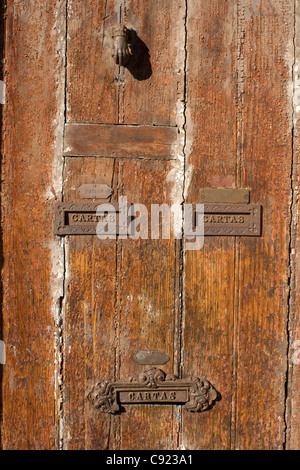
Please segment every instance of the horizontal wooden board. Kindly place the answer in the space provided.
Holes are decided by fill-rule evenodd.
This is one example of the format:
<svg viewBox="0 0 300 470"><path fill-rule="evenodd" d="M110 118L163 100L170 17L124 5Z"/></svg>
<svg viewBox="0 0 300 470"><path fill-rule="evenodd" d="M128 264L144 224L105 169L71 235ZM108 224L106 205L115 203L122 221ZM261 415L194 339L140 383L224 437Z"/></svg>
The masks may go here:
<svg viewBox="0 0 300 470"><path fill-rule="evenodd" d="M142 126L107 125L89 124L74 124L68 123L65 128L64 156L79 156L86 157L90 156L105 157L142 158L167 159L173 159L176 157L173 146L176 142L178 132L176 127Z"/></svg>

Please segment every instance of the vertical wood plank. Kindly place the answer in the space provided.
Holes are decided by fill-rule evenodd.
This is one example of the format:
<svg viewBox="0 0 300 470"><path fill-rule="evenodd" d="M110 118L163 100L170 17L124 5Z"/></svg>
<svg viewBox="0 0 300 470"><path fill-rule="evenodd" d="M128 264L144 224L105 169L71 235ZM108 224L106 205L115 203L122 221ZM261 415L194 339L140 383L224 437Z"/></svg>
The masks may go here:
<svg viewBox="0 0 300 470"><path fill-rule="evenodd" d="M242 184L251 190L251 201L263 204L263 233L260 239L242 239L240 243L241 259L239 278L239 309L236 430L235 447L239 449L282 449L285 444L285 399L287 372L287 348L290 226L291 204L292 126L292 67L294 59L293 41L294 23L294 2L280 0L271 2L245 0L240 2L244 20L244 58L243 75L244 89L243 114L243 152L241 162L241 172Z"/></svg>
<svg viewBox="0 0 300 470"><path fill-rule="evenodd" d="M175 258L175 242L172 235L170 240L124 240L120 244L119 319L119 362L120 378L127 379L151 368L151 366L139 365L134 360L134 355L139 351L162 351L170 355L170 361L164 366L156 366L168 373L173 373L175 351L177 346L175 333L176 325L176 304L178 293L176 289L176 279L179 275ZM176 432L177 426L175 408L169 405L141 405L126 407L126 411L120 420L120 449L175 449L177 443ZM128 200L146 205L150 217L152 204L170 204L170 190L172 186L167 183L167 176L172 168L172 162L133 162L121 161L119 178L121 194L126 195Z"/></svg>
<svg viewBox="0 0 300 470"><path fill-rule="evenodd" d="M172 407L152 406L132 407L122 416L107 417L90 410L84 401L89 383L102 377L110 379L128 378L148 368L139 366L132 358L140 349L167 351L172 358L165 371L173 371L176 315L175 317L177 264L174 240L158 241L134 241L102 242L94 237L82 237L78 240L70 237L68 244L68 268L70 276L65 303L65 368L66 412L65 447L70 448L109 448L113 449L152 448L174 448L177 442L175 417ZM172 2L167 8L161 1L158 9L144 2L107 1L104 5L90 0L68 1L68 32L67 121L175 126L183 123L178 104L183 97L184 81L184 55L180 45L184 43L184 2ZM148 162L141 154L141 160L124 161L117 159L113 167L114 202L118 202L118 194L124 194L131 203L163 203L175 194L176 171L181 162ZM113 159L66 159L65 178L65 200L74 200L74 187L84 183L96 182L105 172L104 167ZM116 23L119 10L127 27L136 30L138 37L135 43L140 62L133 62L125 69L117 67L111 57L111 27ZM182 152L181 136L178 132L178 141L173 143L172 154L178 160ZM93 350L86 342L93 323ZM91 294L98 299L92 308L88 305ZM86 10L85 31L82 35L82 17ZM93 260L103 252L103 261L98 264ZM157 420L163 418L166 427L157 427ZM94 357L98 351L103 357L100 362ZM103 325L96 309L103 311ZM98 269L103 281L97 283ZM100 25L100 33L95 32L97 21ZM161 278L169 285L164 287Z"/></svg>
<svg viewBox="0 0 300 470"><path fill-rule="evenodd" d="M60 252L59 245L55 242L52 225L55 199L61 186L61 153L60 144L62 128L60 122L63 112L61 101L64 79L64 1L32 1L15 2L8 0L7 4L6 59L7 104L5 108L4 150L2 195L3 245L3 339L6 345L6 363L3 367L3 413L2 445L4 449L56 449L58 440L58 418L55 381L55 358L56 311L60 296L59 279L52 278L54 263L60 263L56 257ZM56 285L59 291L54 291Z"/></svg>
<svg viewBox="0 0 300 470"><path fill-rule="evenodd" d="M140 350L162 350L170 355L171 360L166 366L166 372L172 372L175 341L175 259L174 240L140 241L129 240L116 242L112 240L102 241L93 236L70 237L67 243L67 260L66 295L64 322L64 389L65 449L129 449L174 448L176 440L174 411L171 406L126 406L126 412L119 417L106 415L92 408L86 399L88 393L99 379L126 379L148 369L134 362L134 355ZM154 162L122 162L118 179L114 172L114 161L110 159L78 158L66 158L65 177L65 202L79 200L76 189L86 182L114 184L115 198L118 191L117 183L119 179L119 189L129 199L149 203L165 203L165 178L173 163ZM164 426L157 426L157 420L164 418ZM153 184L157 186L153 201Z"/></svg>
<svg viewBox="0 0 300 470"><path fill-rule="evenodd" d="M2 200L3 220L3 339L6 345L6 363L2 368L2 445L4 449L54 449L63 444L65 449L176 449L179 445L187 449L299 449L299 323L297 312L299 275L298 192L299 127L298 98L299 0L244 0L200 2L188 0L186 19L185 2L157 3L122 0L68 0L68 9L65 0L8 2L6 46L7 105L5 112ZM64 243L53 237L53 201L60 198L62 172L64 176L64 201L83 201L76 192L83 183L105 183L114 188L113 202L122 194L131 202L167 204L180 200L182 170L180 145L173 144L179 162L136 160L129 161L104 158L65 158L64 172L61 156L63 103L65 18L68 14L67 94L67 121L174 126L186 125L185 201L198 203L200 187L248 187L251 192L251 202L263 204L263 232L261 238L207 238L201 251L184 251L182 320L180 313L180 254L174 240L102 241L95 237L67 237ZM162 367L166 372L177 371L179 359L182 377L201 375L211 381L222 396L213 409L200 415L179 412L179 407L147 405L126 407L126 413L116 418L95 411L87 401L87 394L100 378L124 379L148 369L132 360L138 350L163 350L172 360ZM135 45L139 53L124 70L116 66L111 56L111 28L118 20L119 10L126 25L138 33ZM183 70L186 68L186 103L183 104ZM62 244L65 248L66 272L63 267ZM182 351L178 349L182 332ZM294 83L291 87L293 65Z"/></svg>
<svg viewBox="0 0 300 470"><path fill-rule="evenodd" d="M66 241L66 263L67 267L66 284L66 294L64 310L64 414L65 421L64 446L68 450L106 449L113 438L114 430L113 418L93 409L87 400L87 396L97 382L102 379L115 379L115 365L116 331L115 320L116 298L116 242L112 240L100 240L95 236L70 236ZM81 198L76 190L83 184L106 184L117 189L113 181L114 173L114 159L77 158L67 158L64 173L64 201L92 202ZM107 200L95 199L93 202L108 202Z"/></svg>
<svg viewBox="0 0 300 470"><path fill-rule="evenodd" d="M190 0L188 4L187 17L187 98L186 187L186 201L192 203L200 202L200 189L204 187L236 187L237 183L236 169L238 112L237 105L237 43L238 39L237 16L237 1L225 2L218 0L201 3L201 10L197 1ZM236 253L234 237L206 237L204 246L201 250L184 252L184 289L182 371L184 377L201 376L208 379L220 393L223 398L211 410L199 415L184 412L182 418L182 446L187 449L229 449L231 445L232 400L234 383L233 354L235 311L235 265Z"/></svg>
<svg viewBox="0 0 300 470"><path fill-rule="evenodd" d="M0 80L4 81L4 67L5 45L5 25L4 8L4 4L1 4L0 9ZM3 401L3 389L2 385L3 381L3 370L5 358L2 356L6 354L4 348L5 348L4 343L1 343L2 355L0 362L0 412L2 417ZM1 165L2 169L3 155L3 124L4 106L0 104L0 145ZM0 300L1 304L0 319L0 341L3 341L3 316L2 312L3 298L3 292L2 283L1 281ZM0 239L1 253L1 268L2 270L3 252L3 245L2 234ZM2 418L0 424L0 448L3 449L2 442Z"/></svg>
<svg viewBox="0 0 300 470"><path fill-rule="evenodd" d="M118 21L118 9L116 0L99 1L95 0L68 0L67 25L67 121L80 122L118 123L118 88L117 69L111 56L112 46L111 29Z"/></svg>
<svg viewBox="0 0 300 470"><path fill-rule="evenodd" d="M183 76L185 33L184 28L185 0L166 2L162 0L156 0L155 5L151 2L131 0L125 0L125 22L128 28L134 31L136 35L133 45L133 56L125 71L120 70L120 76L123 81L123 85L120 89L120 108L121 122L138 124L171 125L178 125L177 108L183 92L182 86Z"/></svg>

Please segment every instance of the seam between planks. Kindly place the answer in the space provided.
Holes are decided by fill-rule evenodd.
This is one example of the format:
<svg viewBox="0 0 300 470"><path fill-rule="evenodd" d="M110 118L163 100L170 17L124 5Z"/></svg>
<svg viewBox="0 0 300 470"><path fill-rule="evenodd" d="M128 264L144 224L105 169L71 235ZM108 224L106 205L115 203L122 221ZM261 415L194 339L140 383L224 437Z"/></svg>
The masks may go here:
<svg viewBox="0 0 300 470"><path fill-rule="evenodd" d="M244 123L243 120L243 106L245 85L244 84L244 51L245 29L245 5L244 0L237 0L236 10L237 12L237 45L236 68L236 78L237 82L236 89L236 173L236 186L241 188L242 180L243 150ZM232 406L231 417L230 440L230 447L232 451L236 448L237 420L237 405L238 383L238 349L239 327L240 299L240 290L241 250L240 240L235 237L234 246L234 283L233 326L232 373Z"/></svg>
<svg viewBox="0 0 300 470"><path fill-rule="evenodd" d="M174 363L175 373L181 378L184 371L184 347L183 343L184 313L184 284L185 275L184 271L185 261L184 238L184 215L183 213L182 224L183 222L182 230L183 236L181 240L178 240L179 263L178 270L178 328L178 335L177 340L178 360L176 366ZM183 113L182 111L183 120L182 124L183 140L182 152L183 156L183 172L182 195L182 207L185 202L186 196L186 176L187 142L187 72L188 50L188 0L185 0L184 5L185 9L184 16L184 53L183 76ZM183 418L182 407L178 407L177 416L177 449L184 449L183 442Z"/></svg>
<svg viewBox="0 0 300 470"><path fill-rule="evenodd" d="M296 280L297 270L295 253L297 232L298 204L298 195L297 180L295 155L295 151L297 143L296 126L297 122L296 103L296 90L298 70L297 71L298 61L298 52L297 43L299 32L299 26L297 20L297 13L300 6L298 0L294 0L294 8L293 53L292 76L293 84L291 110L292 117L291 138L291 168L290 172L291 186L290 218L289 237L289 254L288 305L286 325L287 345L287 361L285 387L284 430L283 450L290 449L291 433L291 424L293 399L292 392L292 387L294 367L292 357L293 352L292 348L293 318L296 312L295 298L296 292Z"/></svg>
<svg viewBox="0 0 300 470"><path fill-rule="evenodd" d="M59 304L57 316L57 338L55 346L56 367L57 407L56 411L58 419L57 427L58 443L58 450L64 450L65 442L65 430L64 425L65 421L64 414L64 327L65 309L67 286L67 272L68 268L67 264L68 248L67 241L64 236L60 242L62 249L62 295L59 300ZM65 0L58 12L58 16L64 17L63 22L60 26L64 28L64 34L60 42L59 46L62 50L63 62L61 78L62 82L63 95L57 104L58 108L63 108L63 116L62 145L58 150L61 154L62 159L61 176L61 199L63 202L64 190L64 175L66 158L63 154L63 146L65 129L67 104L67 75L66 60L67 56L68 12L68 0ZM58 122L57 126L60 126L60 122Z"/></svg>

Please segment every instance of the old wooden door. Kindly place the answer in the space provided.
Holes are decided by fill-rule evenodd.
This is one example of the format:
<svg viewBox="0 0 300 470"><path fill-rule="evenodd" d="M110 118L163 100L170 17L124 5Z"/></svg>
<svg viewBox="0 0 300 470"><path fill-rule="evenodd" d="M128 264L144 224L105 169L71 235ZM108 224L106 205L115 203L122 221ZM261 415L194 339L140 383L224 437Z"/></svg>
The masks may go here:
<svg viewBox="0 0 300 470"><path fill-rule="evenodd" d="M171 0L167 1L117 0L8 0L2 7L2 79L6 84L6 103L3 108L2 220L3 224L3 306L1 340L7 356L2 355L2 445L4 449L277 449L299 448L299 398L296 393L299 382L299 336L297 310L297 187L297 160L299 156L299 0ZM261 236L206 235L202 249L188 250L184 239L133 239L101 240L95 235L55 235L54 230L55 203L117 203L122 195L131 203L150 204L200 203L201 190L206 188L249 189L251 202L262 207ZM124 404L124 412L113 415L95 409L87 397L99 380L126 381L154 367L149 359L139 364L135 356L140 352L162 352L169 361L154 366L187 381L198 375L207 379L218 392L218 399L208 411L191 413L180 404L148 403ZM122 22L131 32L132 56L125 68L112 57L112 28ZM108 198L97 198L89 186L82 192L82 185L106 185L114 191Z"/></svg>

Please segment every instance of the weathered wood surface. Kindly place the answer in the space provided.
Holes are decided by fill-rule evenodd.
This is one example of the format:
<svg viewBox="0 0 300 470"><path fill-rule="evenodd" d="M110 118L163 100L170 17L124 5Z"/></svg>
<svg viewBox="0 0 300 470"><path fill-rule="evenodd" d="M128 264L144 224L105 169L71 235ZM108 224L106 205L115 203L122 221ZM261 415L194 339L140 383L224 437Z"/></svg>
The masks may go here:
<svg viewBox="0 0 300 470"><path fill-rule="evenodd" d="M130 239L122 242L120 249L119 320L120 335L119 346L119 358L120 378L127 378L143 372L148 367L139 365L134 361L134 357L139 350L162 350L170 356L170 361L162 368L167 372L173 372L177 343L177 314L176 305L179 293L176 288L176 281L178 277L178 267L175 257L175 243L173 239L167 240L148 240L134 241ZM126 412L120 420L120 449L175 449L177 444L177 420L175 407L167 405L141 405L126 408ZM120 193L128 196L128 200L140 201L147 206L150 214L150 204L163 202L170 205L170 186L165 184L166 177L171 168L171 163L156 162L151 164L144 162L137 162L131 163L126 161L120 164L119 179L121 188Z"/></svg>
<svg viewBox="0 0 300 470"><path fill-rule="evenodd" d="M9 0L7 12L6 58L7 104L5 114L2 198L3 226L3 326L1 336L6 344L6 365L2 367L2 448L7 449L299 449L299 295L298 172L299 144L298 79L294 49L299 52L299 0L295 0L297 20L294 24L294 1L213 0L200 3L196 0L173 2L153 2L108 0L47 1L26 0L22 3ZM110 199L85 199L89 202L117 202L120 195L127 196L129 202L144 203L150 209L150 203L199 202L201 187L249 188L252 203L263 204L263 226L261 238L207 237L203 249L191 252L175 240L100 240L94 236L67 237L63 242L54 236L53 219L55 200L85 202L76 190L84 184L106 184L114 190ZM163 350L171 359L161 368L185 378L200 375L210 380L220 393L220 399L209 412L191 414L171 405L148 405L126 406L126 413L113 417L94 410L86 396L99 379L127 379L147 369L133 359L138 351ZM115 65L111 55L111 27L116 24L120 10L122 20L140 36L135 45L143 56L140 65L134 60L125 70ZM78 149L67 152L70 134ZM83 147L78 129L88 131ZM67 38L66 81L64 62ZM63 146L64 116L67 122ZM294 90L291 84L294 63Z"/></svg>
<svg viewBox="0 0 300 470"><path fill-rule="evenodd" d="M237 59L237 1L223 2L213 0L203 3L200 10L197 1L188 1L187 22L187 84L187 170L192 172L191 181L186 186L186 201L190 203L198 201L200 197L200 188L214 187L216 178L219 186L236 186L236 156L237 109L235 105L237 85L236 79ZM229 449L231 445L232 398L234 383L233 355L235 306L236 243L234 237L206 238L205 245L201 250L185 252L184 269L184 288L182 361L184 376L201 375L209 380L220 393L223 398L211 410L200 415L184 413L182 417L182 446L187 449Z"/></svg>
<svg viewBox="0 0 300 470"><path fill-rule="evenodd" d="M109 416L105 416L99 413L92 413L88 407L87 394L99 379L114 377L115 361L115 301L116 279L116 247L113 241L101 241L95 236L83 236L79 237L70 237L66 244L66 264L67 268L64 325L63 331L64 341L64 416L65 420L64 441L64 448L73 449L82 449L89 448L106 449L114 435L115 425ZM78 187L88 182L92 184L101 183L107 184L115 189L117 184L113 182L113 172L114 164L113 160L81 158L71 159L67 158L65 163L64 180L64 202L84 201L77 192Z"/></svg>
<svg viewBox="0 0 300 470"><path fill-rule="evenodd" d="M189 2L189 31L193 31L193 41L188 41L189 60L187 78L188 104L191 108L192 132L187 125L188 143L193 148L188 161L193 167L193 176L188 195L190 201L196 198L199 180L201 185L221 180L226 177L224 185L230 183L238 187L248 187L251 192L251 201L263 204L263 234L261 238L213 241L208 238L201 253L186 253L185 270L185 323L190 322L184 333L184 371L199 367L209 376L222 395L221 402L201 420L185 417L183 427L183 441L191 448L280 449L285 447L285 389L286 383L289 262L290 195L292 108L291 80L293 57L293 1L253 2L246 0L233 2L210 2L201 13L196 9L197 2ZM200 44L195 62L195 44Z"/></svg>
<svg viewBox="0 0 300 470"><path fill-rule="evenodd" d="M5 5L1 4L0 11L0 80L4 81L4 68L5 46L5 25L4 10L4 6ZM0 366L0 405L1 413L2 415L3 403L3 370L5 359L3 355L5 355L5 346L3 342L1 346L2 352L2 358ZM1 167L2 169L3 155L3 124L4 106L1 106L0 113L0 141ZM3 333L3 313L2 309L3 299L3 287L1 281L1 302L0 325L0 339L2 342L4 338ZM3 446L2 429L2 419L0 425L1 432L0 433L0 448L4 447ZM3 245L2 236L1 238L1 250ZM1 253L1 261L3 261L3 253ZM2 262L1 267L2 269ZM1 210L2 213L2 207Z"/></svg>
<svg viewBox="0 0 300 470"><path fill-rule="evenodd" d="M71 237L68 246L67 268L70 274L66 299L65 351L67 355L65 365L66 392L71 402L66 401L65 430L65 448L89 448L175 448L177 441L177 425L172 406L143 406L131 407L120 417L98 416L86 401L86 394L101 377L115 380L139 374L146 368L134 362L134 355L140 350L163 350L172 357L165 370L173 372L174 343L177 339L175 324L178 292L175 288L178 265L175 259L174 241L103 241L82 236L80 241ZM115 24L120 2L106 1L106 10L97 1L70 2L68 12L68 29L67 122L115 123L153 125L177 125L177 101L183 97L183 60L179 70L174 70L183 54L177 50L176 37L184 32L182 2L166 6L162 1L154 10L145 2L127 2L126 26L134 29L148 48L150 56L156 60L155 74L148 76L150 63L144 49L141 65L134 64L124 71L115 66L111 57L111 26ZM173 164L169 162L129 162L113 160L73 159L67 158L64 181L66 201L75 198L74 189L84 183L100 182L112 185L114 190L113 202L122 194L132 201L148 204L169 201L175 177ZM103 136L107 146L95 155L125 157L129 156L159 158L167 156L175 157L178 149L176 128L136 128L106 126L107 137ZM82 35L85 23L89 25L90 34ZM74 124L67 124L66 137L68 142L68 129L75 129ZM167 176L172 170L174 175L167 184ZM100 40L96 29L100 19ZM88 126L93 131L99 128ZM161 53L162 42L165 53ZM160 420L164 426L156 425ZM94 141L95 148L100 144Z"/></svg>
<svg viewBox="0 0 300 470"><path fill-rule="evenodd" d="M83 237L87 240L70 239L68 264L71 275L66 303L66 342L72 345L70 357L65 366L67 389L73 398L66 412L66 425L72 438L64 443L69 448L119 448L123 449L142 448L174 448L176 444L176 420L171 406L143 406L131 407L120 417L97 416L92 408L83 400L96 381L102 377L114 380L136 375L146 368L134 362L134 355L140 350L164 350L172 359L166 366L166 371L173 371L176 313L175 271L179 269L175 259L174 241L159 242L103 241ZM83 129L94 133L87 138L90 147L83 154L81 141L77 154L115 157L172 158L177 156L177 129L157 126L176 125L177 99L183 98L183 61L179 72L174 74L174 67L182 55L175 45L177 35L183 32L184 25L179 11L183 3L165 6L162 1L155 9L143 2L127 2L126 26L135 29L140 38L140 47L144 48L141 64L132 63L125 71L116 67L111 57L111 27L115 24L120 2L106 1L106 10L100 23L100 41L96 29L82 38L82 21L95 25L95 14L99 19L99 2L81 1L69 7L68 80L68 107L65 148L70 147L69 132L76 137L77 127L76 122L141 124L145 127L101 126L101 138L98 127L89 125ZM150 204L152 202L164 203L173 186L166 187L165 179L174 166L170 163L131 162L108 160L81 159L77 160L66 159L65 198L71 198L70 187L86 182L105 182L105 174L114 189L113 202L122 194L132 201ZM91 332L93 351L88 351L82 343L81 336L87 329ZM74 334L74 314L82 323L82 333ZM82 375L86 373L80 362L84 356L90 365L86 381ZM84 309L82 303L74 307L80 291L88 303ZM152 56L156 61L155 74L146 76L151 70ZM100 268L105 283L99 282L97 273ZM83 21L79 11L90 11ZM110 164L110 175L103 168ZM161 54L162 40L166 54ZM89 326L93 317L94 330ZM160 419L164 426L156 426ZM161 276L164 271L166 286ZM90 305L91 294L95 300ZM73 279L73 271L79 274ZM78 403L76 393L81 395ZM146 51L148 47L151 60ZM91 78L94 86L89 85ZM85 259L91 259L87 265Z"/></svg>
<svg viewBox="0 0 300 470"><path fill-rule="evenodd" d="M176 144L178 135L178 131L176 127L140 126L99 125L76 124L70 123L65 126L64 153L65 156L90 156L132 158L169 159L173 159L177 157L174 151Z"/></svg>
<svg viewBox="0 0 300 470"><path fill-rule="evenodd" d="M243 240L240 244L239 299L237 359L236 432L235 447L250 449L283 449L286 444L285 402L286 398L288 331L289 250L291 213L292 117L292 89L290 85L292 79L294 19L294 1L261 2L257 4L246 0L241 11L242 18L244 67L243 72L244 94L242 113L242 123L243 129L241 143L243 147L240 166L241 184L250 187L252 200L263 202L263 236L255 244L253 239Z"/></svg>
<svg viewBox="0 0 300 470"><path fill-rule="evenodd" d="M6 16L6 63L7 103L5 107L4 156L2 168L3 274L3 339L6 345L6 363L3 367L2 443L3 449L53 449L58 447L58 407L55 382L56 360L55 352L56 318L60 295L59 278L55 278L56 267L60 262L61 251L53 236L53 215L55 198L59 196L62 144L58 150L59 136L63 128L59 113L59 96L61 88L64 58L64 50L61 41L65 20L63 2L54 0L48 1L25 0L21 3L8 0Z"/></svg>
<svg viewBox="0 0 300 470"><path fill-rule="evenodd" d="M289 339L289 363L287 412L286 416L287 428L287 449L296 450L300 450L300 346L300 317L299 313L300 297L300 225L299 221L300 209L299 205L300 201L299 195L300 181L300 110L299 106L300 100L300 77L299 73L300 67L300 1L296 0L295 7L295 42L294 81L293 86L294 136L293 148L294 152L293 169L293 204L292 208L291 241L291 253L290 257L291 263L290 306Z"/></svg>
<svg viewBox="0 0 300 470"><path fill-rule="evenodd" d="M111 0L100 2L96 0L69 0L68 5L68 55L67 64L68 68L67 79L68 84L67 121L78 122L172 125L176 125L176 105L178 97L181 93L182 63L179 59L181 52L177 45L180 39L184 40L184 32L182 19L184 14L184 2L168 2L157 0L154 8L151 2ZM121 19L129 29L133 29L137 35L134 45L135 54L126 69L118 67L111 56L112 52L112 27L119 23L121 9ZM152 71L152 63L156 67Z"/></svg>
<svg viewBox="0 0 300 470"><path fill-rule="evenodd" d="M100 240L96 237L69 237L67 244L67 263L68 269L64 337L65 419L66 449L101 448L131 449L136 448L174 448L174 420L171 406L147 406L127 407L126 413L119 417L111 417L96 411L86 400L87 394L100 379L126 379L141 372L146 368L134 362L134 355L141 350L164 350L171 358L165 369L173 371L175 308L175 274L174 241L126 241ZM164 196L164 181L167 169L165 163L123 162L118 165L111 159L66 158L65 179L64 201L83 201L77 193L77 188L86 182L108 184L114 188L113 202L123 191L128 199L153 202L153 184L157 185L154 202L160 202ZM157 427L157 422L162 419L165 425Z"/></svg>

